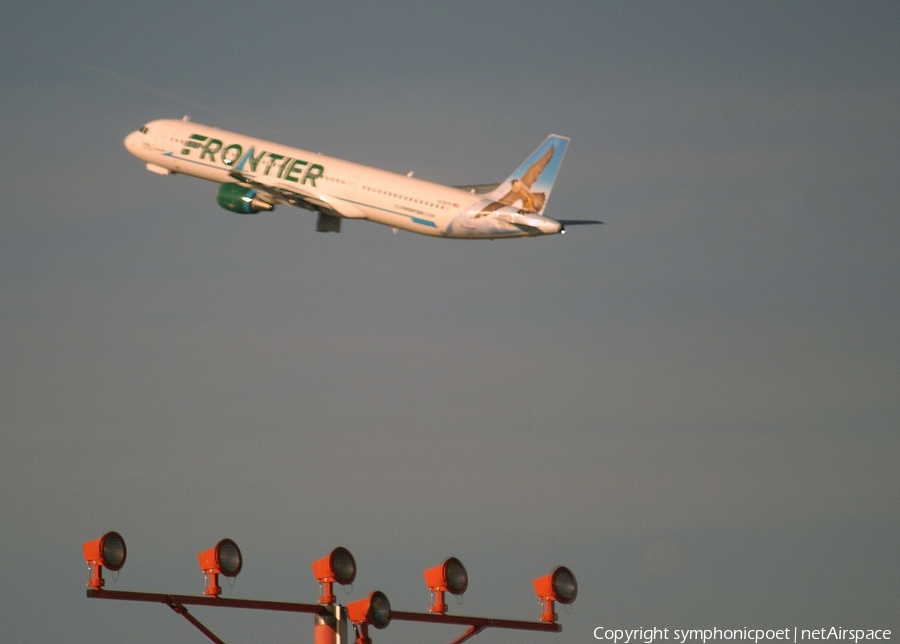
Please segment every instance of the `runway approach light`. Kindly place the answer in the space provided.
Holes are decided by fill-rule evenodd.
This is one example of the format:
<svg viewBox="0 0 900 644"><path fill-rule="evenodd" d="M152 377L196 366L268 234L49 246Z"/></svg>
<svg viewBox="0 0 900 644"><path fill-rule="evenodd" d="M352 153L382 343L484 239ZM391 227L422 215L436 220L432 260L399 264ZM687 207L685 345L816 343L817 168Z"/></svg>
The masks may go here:
<svg viewBox="0 0 900 644"><path fill-rule="evenodd" d="M368 624L382 630L391 622L391 609L389 601L385 594L379 591L374 591L366 598L349 603L346 608L349 619L354 625L357 635L356 644L371 644L372 640L368 636Z"/></svg>
<svg viewBox="0 0 900 644"><path fill-rule="evenodd" d="M564 604L571 604L577 596L577 583L574 576L567 567L558 567L551 574L535 579L533 582L536 595L544 604L544 611L540 621L551 623L556 623L557 615L554 610L554 601Z"/></svg>
<svg viewBox="0 0 900 644"><path fill-rule="evenodd" d="M455 557L451 557L441 564L424 571L425 582L433 595L433 604L430 608L430 612L443 615L448 608L444 601L444 593L449 592L455 595L462 595L467 589L468 579L466 570L462 563Z"/></svg>
<svg viewBox="0 0 900 644"><path fill-rule="evenodd" d="M199 565L208 580L208 585L203 594L216 597L220 595L222 589L218 585L218 575L221 574L227 577L236 577L242 569L242 555L236 543L232 539L221 539L213 548L197 553Z"/></svg>
<svg viewBox="0 0 900 644"><path fill-rule="evenodd" d="M319 604L333 604L336 600L333 591L333 583L336 582L342 585L348 585L354 581L356 573L356 565L352 554L345 547L337 547L327 556L315 561L311 565L314 576L322 586L322 593L319 600Z"/></svg>
<svg viewBox="0 0 900 644"><path fill-rule="evenodd" d="M85 561L92 568L91 578L87 585L98 591L105 583L102 574L102 567L114 572L120 570L125 563L127 552L124 540L119 533L112 531L106 533L99 539L83 543L83 550Z"/></svg>

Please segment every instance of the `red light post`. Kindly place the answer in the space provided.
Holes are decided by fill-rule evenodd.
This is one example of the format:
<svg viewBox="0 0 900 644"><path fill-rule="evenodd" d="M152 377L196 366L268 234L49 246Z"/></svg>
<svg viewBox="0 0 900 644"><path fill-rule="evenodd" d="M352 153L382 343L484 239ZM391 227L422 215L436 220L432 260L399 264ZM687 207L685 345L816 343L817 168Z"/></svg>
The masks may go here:
<svg viewBox="0 0 900 644"><path fill-rule="evenodd" d="M104 567L114 572L120 570L124 563L127 555L127 551L124 540L118 532L108 532L99 539L83 543L83 553L86 562L92 570L91 580L88 585L97 591L106 584L101 572Z"/></svg>
<svg viewBox="0 0 900 644"><path fill-rule="evenodd" d="M349 585L355 580L356 568L355 560L347 548L337 547L329 555L311 563L314 576L322 586L322 593L319 600L319 604L333 604L336 600L333 591L333 583L336 582L342 585Z"/></svg>
<svg viewBox="0 0 900 644"><path fill-rule="evenodd" d="M318 602L328 612L317 616L315 624L315 644L335 644L340 634L342 642L345 634L340 632L344 625L340 607L334 605L336 598L333 592L333 586L335 582L345 585L351 584L356 577L356 567L355 560L347 548L339 547L333 550L327 556L312 562L311 567L314 576L320 584L321 594Z"/></svg>
<svg viewBox="0 0 900 644"><path fill-rule="evenodd" d="M386 596L379 591L374 591L366 598L352 602L347 607L347 613L350 620L354 625L357 635L356 644L372 644L372 640L368 636L368 624L378 629L384 629L390 622L392 617L390 604Z"/></svg>
<svg viewBox="0 0 900 644"><path fill-rule="evenodd" d="M449 592L455 595L462 595L467 588L468 580L466 569L458 559L451 557L438 566L425 570L423 574L427 585L433 594L433 604L429 611L441 615L445 614L448 607L444 601L444 593Z"/></svg>
<svg viewBox="0 0 900 644"><path fill-rule="evenodd" d="M540 620L549 623L556 623L557 615L554 610L554 601L558 601L563 604L571 604L577 596L577 584L573 574L566 567L559 567L549 575L535 579L533 583L536 594L540 600L544 602L544 611Z"/></svg>
<svg viewBox="0 0 900 644"><path fill-rule="evenodd" d="M230 539L222 539L214 547L197 554L200 569L207 575L208 585L204 592L205 595L217 597L221 594L222 589L218 585L218 575L222 574L227 577L236 577L240 572L242 565L242 558L241 553L236 543Z"/></svg>

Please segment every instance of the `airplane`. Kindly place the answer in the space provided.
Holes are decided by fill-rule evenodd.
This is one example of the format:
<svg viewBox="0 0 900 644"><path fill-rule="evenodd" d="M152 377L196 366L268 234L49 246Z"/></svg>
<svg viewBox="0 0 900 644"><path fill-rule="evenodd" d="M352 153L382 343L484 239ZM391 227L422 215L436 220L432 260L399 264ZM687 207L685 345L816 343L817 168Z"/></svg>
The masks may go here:
<svg viewBox="0 0 900 644"><path fill-rule="evenodd" d="M125 149L145 163L148 170L161 175L183 174L219 183L217 202L223 209L242 214L256 214L286 204L317 212L317 232L340 232L342 219L362 219L415 233L437 237L467 239L489 239L564 234L567 226L604 223L596 220L557 220L544 216L544 210L570 138L551 134L503 183L490 185L446 186L390 172L192 122L187 118L153 120L124 138Z"/></svg>

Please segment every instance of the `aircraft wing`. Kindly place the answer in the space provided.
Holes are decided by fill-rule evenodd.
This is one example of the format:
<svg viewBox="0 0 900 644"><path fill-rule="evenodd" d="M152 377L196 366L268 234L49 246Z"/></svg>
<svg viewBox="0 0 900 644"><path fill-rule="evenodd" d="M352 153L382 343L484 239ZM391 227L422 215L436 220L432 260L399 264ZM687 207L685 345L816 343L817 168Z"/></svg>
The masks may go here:
<svg viewBox="0 0 900 644"><path fill-rule="evenodd" d="M274 199L278 203L283 203L315 211L327 216L336 217L341 217L345 216L331 204L312 194L275 187L259 181L239 171L233 170L228 174L235 180L252 188Z"/></svg>

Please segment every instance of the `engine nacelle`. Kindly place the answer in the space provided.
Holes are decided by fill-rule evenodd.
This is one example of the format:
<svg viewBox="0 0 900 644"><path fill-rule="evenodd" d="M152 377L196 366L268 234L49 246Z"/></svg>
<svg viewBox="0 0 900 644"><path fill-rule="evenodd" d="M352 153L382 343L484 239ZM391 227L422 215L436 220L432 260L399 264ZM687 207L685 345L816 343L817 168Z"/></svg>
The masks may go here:
<svg viewBox="0 0 900 644"><path fill-rule="evenodd" d="M270 211L274 210L274 205L268 201L254 189L245 187L235 183L225 183L220 185L217 195L217 203L224 209L241 214L254 214L261 211Z"/></svg>

